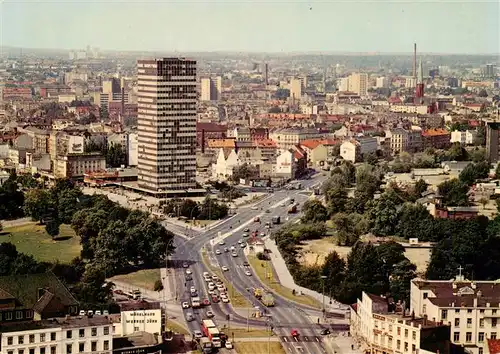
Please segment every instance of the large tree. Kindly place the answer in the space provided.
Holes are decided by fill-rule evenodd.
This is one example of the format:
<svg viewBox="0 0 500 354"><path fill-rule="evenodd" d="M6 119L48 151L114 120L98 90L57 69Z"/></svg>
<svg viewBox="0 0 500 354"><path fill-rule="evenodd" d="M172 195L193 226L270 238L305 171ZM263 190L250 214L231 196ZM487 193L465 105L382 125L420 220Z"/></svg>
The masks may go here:
<svg viewBox="0 0 500 354"><path fill-rule="evenodd" d="M327 210L320 200L316 199L311 200L307 200L304 204L302 209L303 215L301 219L302 223L314 222L312 223L319 222L323 222L328 219L328 215Z"/></svg>
<svg viewBox="0 0 500 354"><path fill-rule="evenodd" d="M466 184L461 181L457 179L450 179L452 180L445 181L438 185L438 191L442 199L443 206L468 206L469 202L468 195L467 195L469 188Z"/></svg>
<svg viewBox="0 0 500 354"><path fill-rule="evenodd" d="M34 220L41 222L43 222L45 217L49 214L54 214L50 211L55 208L55 204L51 194L49 190L43 189L33 189L25 192L24 206L24 210L25 214L29 216ZM52 218L56 215L51 215Z"/></svg>

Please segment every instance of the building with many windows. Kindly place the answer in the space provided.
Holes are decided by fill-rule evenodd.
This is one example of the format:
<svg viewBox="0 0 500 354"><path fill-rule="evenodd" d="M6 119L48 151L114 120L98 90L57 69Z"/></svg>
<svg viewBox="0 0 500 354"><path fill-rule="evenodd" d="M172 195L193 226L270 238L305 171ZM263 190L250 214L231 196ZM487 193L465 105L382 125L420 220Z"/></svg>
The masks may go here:
<svg viewBox="0 0 500 354"><path fill-rule="evenodd" d="M423 354L435 353L446 354L451 352L450 337L450 327L444 323L430 321L426 318L417 318L408 312L403 305L391 303L387 298L363 292L362 297L357 303L351 306L350 329L351 334L366 351L372 354L393 354L400 353Z"/></svg>
<svg viewBox="0 0 500 354"><path fill-rule="evenodd" d="M411 309L418 316L425 316L430 319L448 324L451 328L450 340L454 343L464 347L467 352L474 354L486 354L487 340L500 338L500 283L496 281L474 281L466 280L464 276L460 274L454 279L448 281L438 280L428 280L414 279L411 283Z"/></svg>
<svg viewBox="0 0 500 354"><path fill-rule="evenodd" d="M196 61L182 58L162 58L164 59L138 60L138 183L140 187L155 194L171 191L185 191L196 188L196 131L197 109L196 70Z"/></svg>
<svg viewBox="0 0 500 354"><path fill-rule="evenodd" d="M106 316L101 316L89 317L85 316L79 317L67 317L61 318L55 318L46 320L23 322L3 323L0 327L0 332L1 354L60 354L89 353L107 354L112 352L113 346L113 341L112 324L111 319Z"/></svg>

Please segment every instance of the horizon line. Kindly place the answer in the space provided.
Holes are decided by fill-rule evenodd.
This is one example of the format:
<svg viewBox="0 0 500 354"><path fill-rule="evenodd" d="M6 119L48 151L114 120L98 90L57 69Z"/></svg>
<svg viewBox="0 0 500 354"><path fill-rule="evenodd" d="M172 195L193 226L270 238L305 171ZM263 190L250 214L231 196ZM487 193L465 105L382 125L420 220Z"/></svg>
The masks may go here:
<svg viewBox="0 0 500 354"><path fill-rule="evenodd" d="M123 49L104 49L97 47L98 48L101 53L112 52L143 53L167 53L171 54L176 53L202 53L221 54L226 53L257 54L294 54L317 55L331 55L335 54L340 55L369 55L373 56L380 55L408 55L413 56L413 51L407 52L392 52L370 51L327 51L311 50L299 51L295 50L289 51L257 51L247 50L243 51L235 50L188 50L184 51L172 50L145 50ZM7 45L0 45L0 49L3 53L3 48L16 49L58 51L86 51L86 48L72 49L64 48L26 47ZM488 56L499 56L500 52L496 53L492 53L440 52L416 52L420 55L465 55ZM96 47L90 46L90 48L96 48Z"/></svg>

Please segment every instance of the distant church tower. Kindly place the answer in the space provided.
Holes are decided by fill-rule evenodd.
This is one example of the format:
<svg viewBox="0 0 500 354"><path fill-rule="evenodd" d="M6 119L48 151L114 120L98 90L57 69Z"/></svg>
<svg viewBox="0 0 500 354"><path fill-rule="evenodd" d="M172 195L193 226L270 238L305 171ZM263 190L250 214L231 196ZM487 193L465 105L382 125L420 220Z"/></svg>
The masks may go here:
<svg viewBox="0 0 500 354"><path fill-rule="evenodd" d="M417 74L417 78L415 94L415 103L423 103L424 91L423 70L421 58L419 61L419 65Z"/></svg>

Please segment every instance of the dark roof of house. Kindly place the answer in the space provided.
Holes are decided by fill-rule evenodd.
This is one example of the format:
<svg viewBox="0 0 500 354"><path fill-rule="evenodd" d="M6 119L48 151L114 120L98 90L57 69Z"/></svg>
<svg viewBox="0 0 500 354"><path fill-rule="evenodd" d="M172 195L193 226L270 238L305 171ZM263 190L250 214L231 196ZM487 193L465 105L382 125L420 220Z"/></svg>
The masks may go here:
<svg viewBox="0 0 500 354"><path fill-rule="evenodd" d="M45 273L7 276L0 277L0 298L15 298L18 305L21 307L33 309L40 313L52 300L56 300L61 306L74 306L79 305L77 301L62 282L50 271ZM43 295L39 298L39 290L44 289Z"/></svg>
<svg viewBox="0 0 500 354"><path fill-rule="evenodd" d="M153 334L145 332L137 332L132 335L125 337L113 337L113 349L119 349L143 347L153 346L158 344L158 340Z"/></svg>
<svg viewBox="0 0 500 354"><path fill-rule="evenodd" d="M160 303L158 302L154 302L140 301L134 302L128 301L130 302L120 302L119 305L121 311L143 310L154 309L160 309Z"/></svg>

